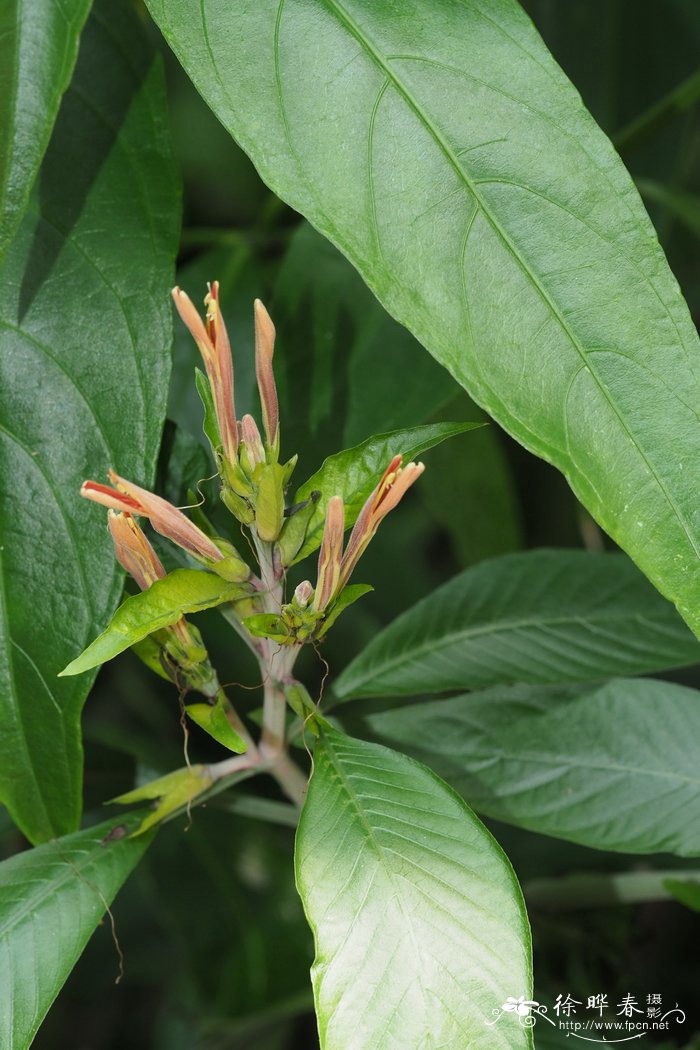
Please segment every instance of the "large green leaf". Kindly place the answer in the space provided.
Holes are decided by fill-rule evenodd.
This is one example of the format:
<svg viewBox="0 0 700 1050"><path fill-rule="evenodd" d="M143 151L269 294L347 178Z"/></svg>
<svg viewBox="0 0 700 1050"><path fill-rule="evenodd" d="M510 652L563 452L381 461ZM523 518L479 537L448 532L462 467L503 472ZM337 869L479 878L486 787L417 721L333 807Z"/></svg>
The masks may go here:
<svg viewBox="0 0 700 1050"><path fill-rule="evenodd" d="M154 582L147 590L127 598L116 611L105 631L60 673L60 677L77 675L100 665L155 632L176 623L185 613L194 613L249 595L251 590L240 583L231 583L212 573L185 568L175 570L163 578Z"/></svg>
<svg viewBox="0 0 700 1050"><path fill-rule="evenodd" d="M337 697L403 695L478 688L510 682L549 683L602 679L618 675L650 672L700 662L700 645L668 602L664 600L625 556L562 550L543 550L502 556L467 570L402 614L380 634L347 667L333 686Z"/></svg>
<svg viewBox="0 0 700 1050"><path fill-rule="evenodd" d="M587 508L677 606L690 625L700 630L700 530L693 472L700 459L700 357L697 334L632 181L515 0L415 0L409 5L353 0L201 0L149 0L149 8L199 90L254 161L267 183L342 249L392 315L405 324L499 422L531 450L560 467Z"/></svg>
<svg viewBox="0 0 700 1050"><path fill-rule="evenodd" d="M0 1044L8 1050L24 1050L30 1046L41 1022L115 895L144 852L151 839L148 835L133 839L127 836L139 822L136 814L120 820L113 820L16 855L0 864L0 983L6 1008L0 1011Z"/></svg>
<svg viewBox="0 0 700 1050"><path fill-rule="evenodd" d="M314 490L322 493L310 519L304 543L295 560L300 561L320 545L322 537L327 505L330 498L337 495L343 498L345 505L345 523L348 528L354 523L362 507L394 456L401 454L406 462L448 438L482 425L478 423L438 423L379 435L370 438L353 448L345 450L327 458L317 472L300 487L295 496L295 503L308 499Z"/></svg>
<svg viewBox="0 0 700 1050"><path fill-rule="evenodd" d="M531 987L530 934L519 886L505 855L467 806L427 768L389 749L329 731L322 734L315 748L314 769L295 841L297 883L316 942L316 958L312 972L322 1050L387 1050L394 1047L440 1047L446 1050L517 1050L532 1047L530 1031L517 1026L488 1027L492 1014L509 996L529 998Z"/></svg>
<svg viewBox="0 0 700 1050"><path fill-rule="evenodd" d="M77 56L79 36L90 7L90 0L65 0L61 3L33 3L29 0L6 0L0 7L0 258L22 217L58 111L61 97L68 84Z"/></svg>
<svg viewBox="0 0 700 1050"><path fill-rule="evenodd" d="M79 823L82 757L78 714L92 679L56 681L57 672L107 623L119 597L121 577L103 520L78 492L85 477L103 475L110 464L139 483L150 484L163 420L169 369L171 310L168 295L179 222L179 201L169 142L162 69L128 3L101 0L85 28L74 79L64 99L38 181L36 197L8 251L0 277L0 548L0 795L27 836L35 842L74 830Z"/></svg>
<svg viewBox="0 0 700 1050"><path fill-rule="evenodd" d="M367 720L368 729L387 745L400 747L426 762L456 788L477 811L506 822L599 849L638 853L671 852L683 856L700 856L700 770L696 756L700 729L700 693L659 680L621 679L596 687L503 687L370 715Z"/></svg>

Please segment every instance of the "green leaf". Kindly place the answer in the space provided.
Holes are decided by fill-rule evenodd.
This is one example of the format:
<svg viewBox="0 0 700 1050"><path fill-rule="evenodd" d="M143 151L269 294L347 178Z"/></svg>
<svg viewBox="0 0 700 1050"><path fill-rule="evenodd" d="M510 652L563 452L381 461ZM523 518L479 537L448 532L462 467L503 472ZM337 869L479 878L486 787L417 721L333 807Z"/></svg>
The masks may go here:
<svg viewBox="0 0 700 1050"><path fill-rule="evenodd" d="M120 820L112 820L16 855L0 864L0 982L8 1008L0 1012L0 1045L15 1050L26 1050L32 1042L41 1022L118 890L142 856L150 841L149 837L133 840L127 836L138 821L138 816L132 815Z"/></svg>
<svg viewBox="0 0 700 1050"><path fill-rule="evenodd" d="M516 0L416 1L406 7L355 0L244 0L232 6L223 0L203 0L197 7L180 0L149 0L149 9L201 94L253 160L265 182L345 253L391 315L404 324L498 422L533 452L559 467L587 509L676 605L691 626L700 631L700 525L693 474L700 457L700 357L697 333L631 179Z"/></svg>
<svg viewBox="0 0 700 1050"><path fill-rule="evenodd" d="M692 911L700 912L700 885L698 882L680 878L669 878L664 880L663 885L664 889L670 893L672 897Z"/></svg>
<svg viewBox="0 0 700 1050"><path fill-rule="evenodd" d="M237 732L233 729L226 715L226 706L219 695L214 704L200 703L187 704L185 709L188 716L216 741L235 753L242 753L246 751L246 744Z"/></svg>
<svg viewBox="0 0 700 1050"><path fill-rule="evenodd" d="M61 98L69 82L76 60L80 33L90 8L90 0L68 0L60 4L36 4L22 0L8 0L0 6L0 254L1 258L22 217L57 115Z"/></svg>
<svg viewBox="0 0 700 1050"><path fill-rule="evenodd" d="M374 589L371 585L361 584L353 584L345 587L325 617L321 628L318 633L319 639L323 637L331 628L340 615L351 605L368 593L372 592Z"/></svg>
<svg viewBox="0 0 700 1050"><path fill-rule="evenodd" d="M194 569L177 569L156 582L146 590L127 598L116 611L107 629L87 647L85 651L60 672L59 677L76 675L102 664L156 631L176 623L183 615L200 611L249 596L249 588L239 583L231 583L212 573Z"/></svg>
<svg viewBox="0 0 700 1050"><path fill-rule="evenodd" d="M141 484L151 484L163 420L168 379L172 313L168 295L179 224L179 198L169 139L162 66L129 4L99 0L84 30L73 82L66 92L38 180L37 192L0 270L0 357L3 366L0 399L0 558L0 798L32 842L74 831L79 822L82 780L79 714L92 679L56 681L57 672L108 622L120 596L123 575L115 560L103 513L78 496L80 484L87 477L102 477L110 465Z"/></svg>
<svg viewBox="0 0 700 1050"><path fill-rule="evenodd" d="M177 770L111 800L112 803L128 804L148 800L157 800L158 804L153 811L142 820L136 829L132 831L132 837L139 837L169 816L189 806L191 802L210 787L214 781L207 771L208 767L200 765L190 765L182 769Z"/></svg>
<svg viewBox="0 0 700 1050"><path fill-rule="evenodd" d="M279 644L293 644L295 639L292 627L286 622L283 616L272 613L262 613L245 617L242 622L245 628L255 637L268 638Z"/></svg>
<svg viewBox="0 0 700 1050"><path fill-rule="evenodd" d="M211 448L213 455L216 459L217 452L221 447L221 440L210 386L207 378L200 368L195 368L195 385L203 407L203 432L207 439Z"/></svg>
<svg viewBox="0 0 700 1050"><path fill-rule="evenodd" d="M394 456L400 454L408 461L448 438L483 425L476 423L439 423L378 435L368 439L357 446L328 457L316 473L299 488L294 498L294 504L308 499L314 490L322 492L309 523L305 541L293 564L303 559L319 547L322 537L327 504L334 495L342 496L345 504L345 524L347 529L354 523L363 505Z"/></svg>
<svg viewBox="0 0 700 1050"><path fill-rule="evenodd" d="M514 873L499 846L464 803L427 768L398 753L331 731L323 731L314 750L314 767L297 834L295 862L298 888L316 941L316 958L312 973L322 1050L348 1050L349 1046L385 1050L391 1047L466 1047L517 1050L532 1047L531 1034L516 1024L488 1028L493 1012L510 996L529 996L531 985L530 935L522 897Z"/></svg>
<svg viewBox="0 0 700 1050"><path fill-rule="evenodd" d="M476 689L509 682L548 683L602 679L612 676L656 671L700 662L700 645L674 610L624 555L558 550L543 550L506 555L466 570L397 618L350 663L333 686L339 698L430 693L458 689Z"/></svg>
<svg viewBox="0 0 700 1050"><path fill-rule="evenodd" d="M682 856L700 856L700 772L697 759L697 742L700 731L700 694L693 690L658 680L622 679L599 686L503 687L369 715L363 728L389 745L403 748L432 766L480 813L518 826L599 849L638 853L670 852Z"/></svg>

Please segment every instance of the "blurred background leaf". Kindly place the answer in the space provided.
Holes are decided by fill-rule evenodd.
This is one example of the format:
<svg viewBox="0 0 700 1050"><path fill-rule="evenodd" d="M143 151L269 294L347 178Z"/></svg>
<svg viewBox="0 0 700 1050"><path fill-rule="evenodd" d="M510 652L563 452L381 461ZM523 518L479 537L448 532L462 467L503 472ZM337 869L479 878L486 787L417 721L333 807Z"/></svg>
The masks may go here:
<svg viewBox="0 0 700 1050"><path fill-rule="evenodd" d="M152 479L162 425L170 366L171 317L167 297L179 229L179 191L169 138L162 65L126 2L97 2L82 35L75 76L64 97L31 204L7 254L0 275L0 330L2 374L0 401L1 574L4 597L0 611L0 795L27 836L38 842L78 828L81 803L82 759L79 726L80 710L94 676L57 682L56 675L108 621L123 584L102 515L78 497L81 483L87 476L103 477L110 465L145 485Z"/></svg>

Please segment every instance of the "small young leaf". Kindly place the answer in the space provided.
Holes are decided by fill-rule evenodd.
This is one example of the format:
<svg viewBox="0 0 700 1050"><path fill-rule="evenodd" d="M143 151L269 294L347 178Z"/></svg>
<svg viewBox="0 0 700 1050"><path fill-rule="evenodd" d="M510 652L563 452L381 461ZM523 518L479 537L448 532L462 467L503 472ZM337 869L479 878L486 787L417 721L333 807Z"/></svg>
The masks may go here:
<svg viewBox="0 0 700 1050"><path fill-rule="evenodd" d="M426 767L386 748L324 729L316 743L312 775L297 834L295 862L298 888L316 941L316 960L312 972L322 1050L401 1047L487 1047L491 1050L526 1050L533 1046L530 1030L513 1023L488 1028L493 1013L509 996L529 998L532 985L529 928L520 889L508 861L492 837L459 797Z"/></svg>
<svg viewBox="0 0 700 1050"><path fill-rule="evenodd" d="M222 444L214 404L208 379L200 369L196 367L195 372L196 388L204 408L203 431L211 447L215 461Z"/></svg>
<svg viewBox="0 0 700 1050"><path fill-rule="evenodd" d="M143 814L130 814L17 854L0 864L0 985L7 1008L0 1011L0 1046L14 1050L27 1050L48 1010L120 887L140 859L151 840L149 835L135 840L129 836Z"/></svg>
<svg viewBox="0 0 700 1050"><path fill-rule="evenodd" d="M192 765L166 775L109 801L113 803L127 804L154 799L159 800L155 809L141 821L139 825L132 833L132 837L139 836L178 810L186 806L212 785L213 779L206 771L206 766Z"/></svg>
<svg viewBox="0 0 700 1050"><path fill-rule="evenodd" d="M274 613L262 613L246 617L242 622L249 632L256 637L268 638L280 644L291 644L294 640L292 629L281 616Z"/></svg>
<svg viewBox="0 0 700 1050"><path fill-rule="evenodd" d="M294 497L294 504L309 498L314 490L322 492L310 520L305 540L293 563L300 561L317 548L321 542L327 505L330 498L337 495L344 499L346 528L353 525L363 505L393 457L399 454L410 460L450 437L484 425L483 423L439 423L378 435L368 439L355 447L336 454L326 459L318 471L301 486Z"/></svg>
<svg viewBox="0 0 700 1050"><path fill-rule="evenodd" d="M185 708L187 715L216 741L235 753L242 753L246 751L246 744L231 725L226 715L226 707L220 695L214 704L201 703L187 704Z"/></svg>
<svg viewBox="0 0 700 1050"><path fill-rule="evenodd" d="M149 589L126 599L115 613L109 626L87 649L61 672L60 676L76 675L106 662L152 633L177 622L184 614L196 612L249 596L249 590L241 584L231 583L212 573L191 569L177 569L152 585Z"/></svg>
<svg viewBox="0 0 700 1050"><path fill-rule="evenodd" d="M598 686L507 686L368 715L362 728L390 746L400 747L435 768L477 811L501 821L597 849L637 853L668 852L690 857L700 855L700 770L697 759L697 741L700 737L700 692L652 679L621 679Z"/></svg>
<svg viewBox="0 0 700 1050"><path fill-rule="evenodd" d="M656 671L700 662L700 646L674 609L648 582L630 560L621 555L561 550L541 550L502 556L470 568L402 614L373 640L345 669L333 686L335 695L343 699L364 696L405 695L480 688L510 682L550 683L604 679L612 676Z"/></svg>
<svg viewBox="0 0 700 1050"><path fill-rule="evenodd" d="M350 606L366 594L372 592L374 588L370 585L362 584L354 584L345 587L326 616L320 629L317 636L320 640L330 629L341 614Z"/></svg>

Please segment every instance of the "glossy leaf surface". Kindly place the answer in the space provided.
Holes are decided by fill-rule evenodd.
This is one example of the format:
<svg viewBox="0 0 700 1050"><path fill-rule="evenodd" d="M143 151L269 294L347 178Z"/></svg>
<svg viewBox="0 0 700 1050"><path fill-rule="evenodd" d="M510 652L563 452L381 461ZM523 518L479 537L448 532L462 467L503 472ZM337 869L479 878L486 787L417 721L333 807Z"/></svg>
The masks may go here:
<svg viewBox="0 0 700 1050"><path fill-rule="evenodd" d="M296 846L297 883L316 942L316 958L312 972L322 1050L387 1050L391 1047L440 1046L450 1050L523 1050L532 1046L530 1032L516 1024L488 1027L493 1011L511 994L530 996L531 974L529 930L519 886L501 849L465 804L427 768L391 750L328 730L321 734L314 752L314 769L298 830Z"/></svg>
<svg viewBox="0 0 700 1050"><path fill-rule="evenodd" d="M700 347L696 331L636 190L624 167L515 0L417 0L409 5L340 0L244 0L233 7L224 0L205 0L196 8L185 0L150 0L149 8L201 94L247 152L274 191L307 217L349 257L381 301L509 432L564 473L584 505L673 602L694 629L700 629L700 521L692 475L700 456Z"/></svg>
<svg viewBox="0 0 700 1050"><path fill-rule="evenodd" d="M7 1008L0 1011L0 1045L15 1050L26 1050L30 1045L42 1020L119 888L142 856L151 838L147 836L134 840L127 836L138 824L138 817L132 815L121 820L113 820L16 855L0 863L0 983Z"/></svg>
<svg viewBox="0 0 700 1050"><path fill-rule="evenodd" d="M548 683L602 679L617 675L651 672L700 662L700 645L670 604L663 599L624 555L592 554L581 551L541 550L504 556L468 569L397 618L354 659L335 682L334 691L338 697L405 695L484 687L511 682Z"/></svg>
<svg viewBox="0 0 700 1050"><path fill-rule="evenodd" d="M0 258L4 252L22 216L58 111L62 95L68 84L77 56L79 36L90 7L90 0L66 0L60 3L33 3L26 0L6 0L0 7Z"/></svg>
<svg viewBox="0 0 700 1050"><path fill-rule="evenodd" d="M170 148L161 65L127 3L101 0L85 27L73 82L66 93L38 179L36 195L8 251L0 276L0 553L0 786L0 797L27 836L35 842L72 831L79 824L82 756L78 719L91 679L57 681L56 674L110 619L123 583L103 517L78 495L85 477L102 477L111 465L143 485L151 483L164 415L172 327L168 295L179 222L179 197Z"/></svg>
<svg viewBox="0 0 700 1050"><path fill-rule="evenodd" d="M177 569L163 578L154 582L147 590L127 598L117 610L106 630L88 646L86 650L61 672L62 677L80 674L109 660L154 632L174 624L186 613L195 613L239 598L250 593L241 584L231 583L212 573L191 569Z"/></svg>
<svg viewBox="0 0 700 1050"><path fill-rule="evenodd" d="M368 729L389 746L401 747L436 769L477 811L508 823L599 849L638 853L672 852L681 856L700 856L700 773L697 760L697 741L700 730L700 694L694 690L657 680L621 679L596 687L507 686L368 716Z"/></svg>

